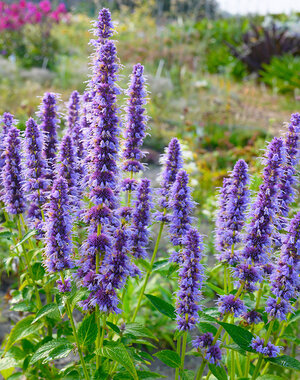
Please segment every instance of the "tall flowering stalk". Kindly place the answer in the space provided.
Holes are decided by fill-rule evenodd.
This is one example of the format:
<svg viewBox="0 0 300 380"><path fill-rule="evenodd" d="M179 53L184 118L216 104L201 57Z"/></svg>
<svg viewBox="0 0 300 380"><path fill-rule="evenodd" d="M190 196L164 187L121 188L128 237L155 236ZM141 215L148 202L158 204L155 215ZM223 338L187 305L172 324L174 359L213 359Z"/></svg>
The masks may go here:
<svg viewBox="0 0 300 380"><path fill-rule="evenodd" d="M249 203L250 193L248 187L249 183L248 166L244 160L239 160L236 164L231 174L230 179L225 179L225 186L223 186L222 195L222 200L220 203L220 209L217 221L217 229L216 233L217 237L218 247L221 252L219 256L220 261L232 264L239 262L239 259L236 250L237 245L242 241L242 237L241 233L246 219L246 211Z"/></svg>
<svg viewBox="0 0 300 380"><path fill-rule="evenodd" d="M80 186L78 173L76 169L77 167L77 158L75 152L75 150L71 136L67 134L63 138L60 145L59 152L57 159L57 173L58 177L62 177L67 181L68 189L68 193L70 197L70 202L75 210L79 210L80 206L79 193Z"/></svg>
<svg viewBox="0 0 300 380"><path fill-rule="evenodd" d="M16 119L15 121L14 116L7 112L5 112L2 116L0 120L0 125L1 123L2 129L0 135L0 169L1 171L5 163L5 159L3 154L5 147L5 140L7 136L9 129L16 124ZM2 178L0 178L0 183L2 183Z"/></svg>
<svg viewBox="0 0 300 380"><path fill-rule="evenodd" d="M43 153L44 158L47 160L48 166L48 178L50 181L50 185L54 179L54 173L58 142L57 130L59 123L59 116L57 104L58 95L53 93L45 93L44 97L43 97L41 106L38 114L40 118L41 122L40 127L45 135L45 139Z"/></svg>
<svg viewBox="0 0 300 380"><path fill-rule="evenodd" d="M256 281L261 281L262 275L261 265L267 264L269 260L269 256L272 243L272 237L275 232L274 221L278 212L279 207L278 203L279 185L279 180L282 175L285 162L285 150L283 140L279 138L274 138L269 145L267 150L265 160L265 167L263 171L263 182L260 187L255 203L251 208L251 221L247 228L244 249L242 253L245 262L238 265L236 269L236 274L249 290L254 289Z"/></svg>
<svg viewBox="0 0 300 380"><path fill-rule="evenodd" d="M299 150L298 152L299 144L300 122L300 113L292 114L286 135L285 139L286 155L286 162L283 168L283 171L279 187L278 203L279 205L279 223L278 228L283 229L287 225L286 218L288 216L290 204L294 201L295 197L295 191L294 187L297 182L296 171L296 167L299 160Z"/></svg>
<svg viewBox="0 0 300 380"><path fill-rule="evenodd" d="M21 165L21 142L19 136L20 132L15 126L11 126L6 137L4 145L4 152L3 154L5 162L2 171L2 181L4 190L2 198L3 202L4 202L6 211L11 214L16 215L24 213L26 209L25 199L23 189L22 189L24 181Z"/></svg>
<svg viewBox="0 0 300 380"><path fill-rule="evenodd" d="M71 134L75 127L79 122L80 99L81 98L77 90L73 91L69 99L68 106L68 114L67 123L69 131L70 135Z"/></svg>
<svg viewBox="0 0 300 380"><path fill-rule="evenodd" d="M45 205L47 198L47 190L49 186L49 180L47 180L47 163L42 154L43 150L43 135L35 121L31 117L26 124L24 147L25 155L24 175L25 179L24 189L27 195L27 199L29 203L28 216L33 228L37 229L38 233L42 234L44 214L43 213L43 206Z"/></svg>

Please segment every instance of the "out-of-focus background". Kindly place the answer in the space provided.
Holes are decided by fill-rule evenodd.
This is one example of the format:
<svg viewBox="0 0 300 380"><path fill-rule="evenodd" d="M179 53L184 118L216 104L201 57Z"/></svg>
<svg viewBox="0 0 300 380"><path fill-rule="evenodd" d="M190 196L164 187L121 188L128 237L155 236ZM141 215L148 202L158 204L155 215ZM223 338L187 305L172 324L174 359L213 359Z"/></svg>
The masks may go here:
<svg viewBox="0 0 300 380"><path fill-rule="evenodd" d="M101 7L110 7L116 25L118 54L123 67L120 78L120 87L126 88L132 65L139 62L145 65L149 86L149 97L148 112L150 116L151 136L146 141L149 162L155 163L172 136L178 136L184 144L196 200L200 203L199 213L210 221L215 202L215 190L237 159L242 157L250 163L252 174L260 163L256 159L268 139L282 129L282 123L289 120L290 114L300 109L300 2L292 0L142 0L122 0L92 1L68 0L63 2L44 0L40 2L12 1L0 2L0 114L6 111L13 113L23 125L28 117L36 112L42 94L49 90L62 93L61 108L73 89L84 91L89 72L89 59L92 49L89 45L91 24Z"/></svg>

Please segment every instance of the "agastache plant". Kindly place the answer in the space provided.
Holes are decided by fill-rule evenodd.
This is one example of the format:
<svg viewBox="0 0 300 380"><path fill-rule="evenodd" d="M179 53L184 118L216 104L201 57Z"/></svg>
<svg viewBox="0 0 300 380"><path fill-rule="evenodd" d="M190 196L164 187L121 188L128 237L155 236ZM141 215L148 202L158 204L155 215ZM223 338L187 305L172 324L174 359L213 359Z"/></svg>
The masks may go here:
<svg viewBox="0 0 300 380"><path fill-rule="evenodd" d="M298 326L298 299L300 291L300 212L295 212L297 205L296 179L299 150L298 142L299 114L293 114L285 139L274 137L265 151L260 188L256 190L256 180L251 183L250 172L259 170L240 159L224 177L218 204L208 200L211 208L216 208L217 219L215 231L206 211L204 224L199 218L200 212L192 197L193 173L189 175L184 164L179 139L172 138L164 154L161 179L148 180L142 145L147 134L146 90L143 64L134 65L123 106L118 96L122 91L117 84L121 67L112 37L114 29L109 9L102 9L95 23L91 75L87 88L81 98L76 90L71 95L68 115L58 114L58 94L45 93L39 113L39 125L32 117L27 121L24 136L20 132L12 115L5 113L2 119L2 188L3 224L0 231L1 248L5 255L2 267L15 276L5 301L18 316L18 320L3 341L0 362L1 373L9 379L22 376L29 379L138 379L164 377L148 368L152 356L173 368L176 380L188 378L196 380L209 379L211 375L219 379L250 379L279 377L294 379L300 364L296 357ZM67 121L66 129L58 135L59 117ZM185 359L187 355L191 358L189 364L197 367L197 372L186 368ZM49 2L45 1L42 6L49 9Z"/></svg>

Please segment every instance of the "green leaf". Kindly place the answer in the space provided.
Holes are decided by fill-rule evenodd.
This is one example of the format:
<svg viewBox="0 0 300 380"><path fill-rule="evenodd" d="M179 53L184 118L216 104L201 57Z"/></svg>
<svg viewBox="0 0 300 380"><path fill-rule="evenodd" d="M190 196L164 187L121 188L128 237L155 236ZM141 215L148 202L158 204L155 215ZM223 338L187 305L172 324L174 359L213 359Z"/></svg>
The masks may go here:
<svg viewBox="0 0 300 380"><path fill-rule="evenodd" d="M179 368L181 364L181 360L180 357L177 352L169 350L163 350L153 355L168 366L174 368Z"/></svg>
<svg viewBox="0 0 300 380"><path fill-rule="evenodd" d="M118 326L111 322L108 322L107 320L106 324L115 332L119 335L121 334L121 332Z"/></svg>
<svg viewBox="0 0 300 380"><path fill-rule="evenodd" d="M12 233L9 231L0 231L0 239L8 239L12 237Z"/></svg>
<svg viewBox="0 0 300 380"><path fill-rule="evenodd" d="M126 323L125 333L128 333L133 335L138 338L139 337L145 337L153 339L158 340L149 329L143 326L142 324L138 323L128 323L127 325Z"/></svg>
<svg viewBox="0 0 300 380"><path fill-rule="evenodd" d="M300 361L299 361L296 359L287 355L283 355L275 358L266 358L265 360L282 367L298 371L300 371Z"/></svg>
<svg viewBox="0 0 300 380"><path fill-rule="evenodd" d="M190 370L183 370L185 371L180 371L180 379L185 380L194 380L195 376L195 375L194 371Z"/></svg>
<svg viewBox="0 0 300 380"><path fill-rule="evenodd" d="M105 341L103 347L101 351L102 356L103 356L119 363L132 375L135 380L138 380L138 376L135 368L131 358L128 353L125 347L122 343L113 341Z"/></svg>
<svg viewBox="0 0 300 380"><path fill-rule="evenodd" d="M86 346L95 342L96 338L97 338L98 330L97 324L95 319L95 315L94 313L84 318L80 325L78 329L78 336L79 340L82 345Z"/></svg>
<svg viewBox="0 0 300 380"><path fill-rule="evenodd" d="M0 371L7 370L5 369L13 368L17 366L17 361L12 357L5 357L0 359Z"/></svg>
<svg viewBox="0 0 300 380"><path fill-rule="evenodd" d="M8 351L10 347L18 341L30 335L35 333L41 328L41 324L39 323L33 323L34 318L35 317L31 315L26 317L17 323L12 329L8 337L8 338L4 353Z"/></svg>
<svg viewBox="0 0 300 380"><path fill-rule="evenodd" d="M219 380L226 380L228 379L227 374L223 366L217 366L214 364L210 364L209 362L208 366L213 375Z"/></svg>
<svg viewBox="0 0 300 380"><path fill-rule="evenodd" d="M209 332L210 332L214 335L216 334L217 330L215 326L209 323L205 322L200 322L199 324L198 322L198 327L200 331L204 333Z"/></svg>
<svg viewBox="0 0 300 380"><path fill-rule="evenodd" d="M158 261L153 264L152 272L154 272L168 265L171 262L167 259L163 259Z"/></svg>
<svg viewBox="0 0 300 380"><path fill-rule="evenodd" d="M217 321L218 324L222 326L225 330L231 337L235 343L245 351L254 352L254 351L250 346L251 341L254 337L252 333L249 331L241 327L236 325L223 322Z"/></svg>
<svg viewBox="0 0 300 380"><path fill-rule="evenodd" d="M60 313L57 304L53 303L52 304L48 304L42 307L37 313L35 318L32 323L34 323L41 319L42 318L47 316L48 317L52 319L57 320L61 319Z"/></svg>
<svg viewBox="0 0 300 380"><path fill-rule="evenodd" d="M33 279L36 281L38 281L43 279L45 274L45 270L43 266L40 262L35 262L32 266Z"/></svg>
<svg viewBox="0 0 300 380"><path fill-rule="evenodd" d="M217 294L224 295L225 295L225 294L224 290L213 284L209 282L205 282L205 286L206 284L210 289L214 290Z"/></svg>
<svg viewBox="0 0 300 380"><path fill-rule="evenodd" d="M296 321L300 318L300 310L297 310L292 316L289 321L288 324L292 323Z"/></svg>
<svg viewBox="0 0 300 380"><path fill-rule="evenodd" d="M146 379L150 380L153 379L157 379L166 378L166 376L160 374L155 372L145 371L137 371L138 377L140 379Z"/></svg>
<svg viewBox="0 0 300 380"><path fill-rule="evenodd" d="M233 344L225 345L222 346L225 348L227 348L235 351L245 356L247 354L245 350L241 349L241 347L234 343Z"/></svg>
<svg viewBox="0 0 300 380"><path fill-rule="evenodd" d="M11 306L11 310L24 312L33 311L35 306L32 302L29 303L25 301L22 301L18 303Z"/></svg>
<svg viewBox="0 0 300 380"><path fill-rule="evenodd" d="M63 358L68 356L72 350L72 344L68 345L62 344L64 345L61 345L52 350L50 354L49 355L49 360L55 360Z"/></svg>
<svg viewBox="0 0 300 380"><path fill-rule="evenodd" d="M146 271L150 271L151 270L150 263L146 260L142 259L138 259L137 261Z"/></svg>
<svg viewBox="0 0 300 380"><path fill-rule="evenodd" d="M36 234L36 230L32 230L32 231L27 232L24 236L20 241L21 242L17 243L15 247L13 248L15 249L17 248L33 236L37 235Z"/></svg>
<svg viewBox="0 0 300 380"><path fill-rule="evenodd" d="M51 356L53 352L54 351L60 347L62 347L67 350L69 349L69 353L72 349L72 345L67 339L63 338L57 338L59 339L54 339L44 344L40 347L37 350L32 357L30 361L30 365L32 365L39 361L40 360L44 360L41 362L45 363L51 360L53 360Z"/></svg>
<svg viewBox="0 0 300 380"><path fill-rule="evenodd" d="M156 309L161 313L172 319L174 319L176 318L175 309L172 305L165 301L160 298L157 297L149 294L145 294L145 295Z"/></svg>
<svg viewBox="0 0 300 380"><path fill-rule="evenodd" d="M255 380L283 380L285 379L281 377L276 375L270 374L266 374L262 376L260 376Z"/></svg>

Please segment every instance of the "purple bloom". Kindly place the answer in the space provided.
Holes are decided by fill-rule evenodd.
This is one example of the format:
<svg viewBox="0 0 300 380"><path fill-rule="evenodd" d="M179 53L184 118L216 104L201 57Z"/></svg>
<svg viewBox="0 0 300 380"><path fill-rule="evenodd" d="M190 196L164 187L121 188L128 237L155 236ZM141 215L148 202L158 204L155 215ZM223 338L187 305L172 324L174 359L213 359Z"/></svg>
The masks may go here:
<svg viewBox="0 0 300 380"><path fill-rule="evenodd" d="M293 311L294 309L289 302L283 299L269 297L266 303L266 311L269 315L271 318L278 319L281 321L286 319L287 314Z"/></svg>
<svg viewBox="0 0 300 380"><path fill-rule="evenodd" d="M205 348L211 346L213 342L214 338L212 333L208 332L201 335L202 336L197 336L192 342L192 346L197 349L200 348Z"/></svg>
<svg viewBox="0 0 300 380"><path fill-rule="evenodd" d="M42 231L42 208L46 201L47 197L47 190L49 186L49 180L47 180L47 163L42 154L43 148L43 136L36 123L31 117L26 124L24 147L25 155L24 175L25 179L24 189L27 194L27 198L29 203L28 215L33 227L41 233Z"/></svg>
<svg viewBox="0 0 300 380"><path fill-rule="evenodd" d="M252 211L252 219L249 225L248 225L243 255L247 263L252 263L256 265L260 264L264 264L268 262L268 251L272 245L272 241L271 237L274 232L274 227L273 222L278 212L278 203L277 199L279 190L279 180L282 174L282 168L285 163L285 152L283 140L278 138L274 138L269 145L266 154L265 167L263 173L263 182L260 188L255 204L251 207Z"/></svg>
<svg viewBox="0 0 300 380"><path fill-rule="evenodd" d="M236 317L238 317L242 315L242 314L246 312L246 307L243 301L238 298L235 298L234 294L231 294L227 295L223 295L219 297L218 302L218 308L220 313L223 314L232 314Z"/></svg>
<svg viewBox="0 0 300 380"><path fill-rule="evenodd" d="M101 40L104 40L109 38L113 35L114 31L114 26L111 19L111 15L109 10L110 9L104 8L100 10L97 23L96 21L95 24L95 33L97 37Z"/></svg>
<svg viewBox="0 0 300 380"><path fill-rule="evenodd" d="M79 122L79 116L80 100L80 96L77 90L73 91L70 97L68 104L68 116L67 123L69 131L70 135L71 134L75 127Z"/></svg>
<svg viewBox="0 0 300 380"><path fill-rule="evenodd" d="M191 191L188 185L189 179L188 174L184 170L180 170L177 174L176 179L173 185L171 190L171 194L169 202L169 206L172 211L169 229L170 233L170 239L174 246L181 245L184 237L188 231L191 227L192 219L190 215L194 206L191 196Z"/></svg>
<svg viewBox="0 0 300 380"><path fill-rule="evenodd" d="M300 282L299 276L300 270L300 258L299 254L300 244L300 212L295 216L292 220L282 248L280 256L277 261L275 268L270 277L271 287L272 293L278 297L288 300L292 298L297 298L299 292Z"/></svg>
<svg viewBox="0 0 300 380"><path fill-rule="evenodd" d="M172 138L166 151L163 158L164 164L162 174L162 179L160 193L159 205L161 209L165 211L160 212L156 213L156 219L163 222L168 222L170 218L166 215L166 211L169 207L169 200L171 193L171 189L176 179L177 172L183 167L183 162L181 148L180 144L177 138Z"/></svg>
<svg viewBox="0 0 300 380"><path fill-rule="evenodd" d="M253 324L257 324L261 322L262 321L262 317L260 313L259 314L256 310L252 310L246 313L242 316L246 323L250 325Z"/></svg>
<svg viewBox="0 0 300 380"><path fill-rule="evenodd" d="M258 337L258 336L255 338L253 338L250 345L252 349L259 353L260 353L267 357L274 357L278 356L282 347L276 346L269 342L266 345L264 339Z"/></svg>
<svg viewBox="0 0 300 380"><path fill-rule="evenodd" d="M176 309L177 319L177 325L179 330L191 330L199 320L198 312L201 308L199 304L201 297L201 291L204 274L203 275L204 270L200 261L202 257L203 247L202 238L198 233L197 229L191 228L188 232L183 242L182 263L179 270L179 289L177 293Z"/></svg>
<svg viewBox="0 0 300 380"><path fill-rule="evenodd" d="M70 279L66 278L68 279L65 279L64 283L60 280L57 281L57 285L58 289L61 293L67 293L71 292L71 283Z"/></svg>
<svg viewBox="0 0 300 380"><path fill-rule="evenodd" d="M4 203L7 212L13 214L21 214L26 210L24 195L22 187L23 185L23 174L21 168L21 158L20 154L21 150L21 142L19 136L19 131L15 126L11 126L6 137L4 145L4 151L3 155L5 162L2 171L3 194L2 199Z"/></svg>
<svg viewBox="0 0 300 380"><path fill-rule="evenodd" d="M0 120L0 122L2 125L2 130L0 134L0 169L1 171L5 163L5 159L3 154L5 147L5 140L7 136L8 132L11 127L12 126L16 125L16 121L13 116L9 113L5 112ZM0 183L2 183L2 179L0 177Z"/></svg>
<svg viewBox="0 0 300 380"><path fill-rule="evenodd" d="M145 80L143 75L144 67L140 64L138 64L133 67L130 86L127 92L128 97L126 113L127 115L125 134L124 132L125 144L123 154L124 161L123 168L124 172L132 172L136 173L145 169L140 161L144 155L140 149L143 143L143 141L146 135L147 121L147 117L145 113L145 106L146 100L145 98L147 94L145 88Z"/></svg>
<svg viewBox="0 0 300 380"><path fill-rule="evenodd" d="M70 197L70 201L72 205L73 205L75 209L79 209L79 191L78 187L79 185L79 181L78 174L76 170L77 164L72 138L67 134L62 139L59 151L59 155L57 159L57 172L58 176L63 178L67 181L68 189L68 193Z"/></svg>
<svg viewBox="0 0 300 380"><path fill-rule="evenodd" d="M234 269L234 273L235 277L239 278L241 282L245 283L245 289L251 292L252 291L256 290L256 286L254 284L257 282L261 282L263 278L263 269L260 267L256 266L252 266L248 264L244 263L237 265Z"/></svg>
<svg viewBox="0 0 300 380"><path fill-rule="evenodd" d="M293 201L295 197L295 191L293 187L297 183L296 174L296 166L299 160L299 143L300 121L300 113L292 114L289 126L286 134L285 143L287 158L285 166L283 167L283 171L279 187L278 203L279 205L279 215L283 215L283 218L280 218L280 224L279 228L284 228L286 225L285 217L287 217L289 212L289 206Z"/></svg>
<svg viewBox="0 0 300 380"><path fill-rule="evenodd" d="M70 215L70 203L68 193L68 186L66 180L60 177L55 179L50 196L50 201L47 207L46 220L45 227L46 231L45 240L46 245L45 256L45 266L49 272L55 272L74 267L71 257L72 253L72 219Z"/></svg>
<svg viewBox="0 0 300 380"><path fill-rule="evenodd" d="M54 172L58 141L57 136L57 130L59 122L59 114L57 110L57 101L58 95L53 93L45 93L44 97L43 97L41 106L38 114L40 118L41 122L40 128L44 132L45 136L44 147L43 153L44 157L47 161L49 170L48 173L48 177L52 184L54 177Z"/></svg>
<svg viewBox="0 0 300 380"><path fill-rule="evenodd" d="M142 258L146 257L147 253L145 248L148 244L149 238L149 233L148 229L150 222L151 216L150 212L151 208L151 193L150 180L143 178L140 183L137 190L137 199L134 208L132 218L131 250L134 257L138 258L142 257Z"/></svg>
<svg viewBox="0 0 300 380"><path fill-rule="evenodd" d="M221 191L219 204L220 208L216 224L217 228L216 232L217 238L217 247L220 253L219 260L231 264L237 263L239 260L236 250L236 246L242 241L241 231L244 225L246 217L246 210L249 203L249 191L248 186L249 182L248 167L244 160L239 160L236 164L231 174L230 179L224 179L223 187Z"/></svg>
<svg viewBox="0 0 300 380"><path fill-rule="evenodd" d="M207 348L205 355L205 358L209 363L214 364L218 366L220 366L220 362L222 358L222 354L221 349L218 342L215 343L217 344L211 346Z"/></svg>

